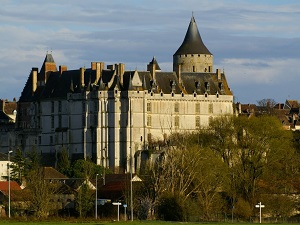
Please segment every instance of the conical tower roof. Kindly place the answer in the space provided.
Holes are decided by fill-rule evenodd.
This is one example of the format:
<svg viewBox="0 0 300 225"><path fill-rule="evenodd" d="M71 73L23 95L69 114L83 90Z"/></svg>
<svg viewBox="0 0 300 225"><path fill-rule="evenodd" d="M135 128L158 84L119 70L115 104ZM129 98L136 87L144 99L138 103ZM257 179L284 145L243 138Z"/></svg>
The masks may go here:
<svg viewBox="0 0 300 225"><path fill-rule="evenodd" d="M212 55L208 49L207 49L202 40L199 32L198 29L197 25L195 21L194 16L192 16L190 23L183 42L179 48L175 53L174 55L193 54L208 54Z"/></svg>

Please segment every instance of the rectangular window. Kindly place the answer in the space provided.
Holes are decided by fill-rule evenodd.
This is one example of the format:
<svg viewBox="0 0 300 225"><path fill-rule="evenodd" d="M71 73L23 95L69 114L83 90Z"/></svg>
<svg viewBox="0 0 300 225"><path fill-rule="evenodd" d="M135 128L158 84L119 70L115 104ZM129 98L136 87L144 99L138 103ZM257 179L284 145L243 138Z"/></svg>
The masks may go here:
<svg viewBox="0 0 300 225"><path fill-rule="evenodd" d="M50 136L50 144L53 144L53 136Z"/></svg>
<svg viewBox="0 0 300 225"><path fill-rule="evenodd" d="M54 113L54 102L52 100L51 105L51 113Z"/></svg>
<svg viewBox="0 0 300 225"><path fill-rule="evenodd" d="M61 112L62 110L62 102L60 100L58 103L58 111Z"/></svg>
<svg viewBox="0 0 300 225"><path fill-rule="evenodd" d="M151 102L147 102L147 112L151 112Z"/></svg>
<svg viewBox="0 0 300 225"><path fill-rule="evenodd" d="M54 116L51 116L51 128L54 128Z"/></svg>
<svg viewBox="0 0 300 225"><path fill-rule="evenodd" d="M179 104L180 103L176 102L174 108L174 112L177 113L179 112Z"/></svg>
<svg viewBox="0 0 300 225"><path fill-rule="evenodd" d="M61 129L62 125L62 117L63 116L59 115L59 126Z"/></svg>
<svg viewBox="0 0 300 225"><path fill-rule="evenodd" d="M195 121L195 126L196 128L200 128L200 116L196 116Z"/></svg>
<svg viewBox="0 0 300 225"><path fill-rule="evenodd" d="M175 116L174 121L174 125L177 129L179 126L179 116Z"/></svg>
<svg viewBox="0 0 300 225"><path fill-rule="evenodd" d="M94 124L97 128L98 124L98 115L96 113L94 116Z"/></svg>
<svg viewBox="0 0 300 225"><path fill-rule="evenodd" d="M200 103L196 103L195 106L195 114L200 114Z"/></svg>
<svg viewBox="0 0 300 225"><path fill-rule="evenodd" d="M86 126L86 117L83 113L82 118L82 126Z"/></svg>
<svg viewBox="0 0 300 225"><path fill-rule="evenodd" d="M38 139L39 145L41 145L41 136L39 136Z"/></svg>
<svg viewBox="0 0 300 225"><path fill-rule="evenodd" d="M152 123L151 118L151 116L148 116L147 119L147 126L150 127L151 127L152 124L150 123Z"/></svg>
<svg viewBox="0 0 300 225"><path fill-rule="evenodd" d="M213 103L210 103L209 106L208 112L211 114L213 113Z"/></svg>
<svg viewBox="0 0 300 225"><path fill-rule="evenodd" d="M82 103L82 112L85 112L86 110L86 105L84 101Z"/></svg>

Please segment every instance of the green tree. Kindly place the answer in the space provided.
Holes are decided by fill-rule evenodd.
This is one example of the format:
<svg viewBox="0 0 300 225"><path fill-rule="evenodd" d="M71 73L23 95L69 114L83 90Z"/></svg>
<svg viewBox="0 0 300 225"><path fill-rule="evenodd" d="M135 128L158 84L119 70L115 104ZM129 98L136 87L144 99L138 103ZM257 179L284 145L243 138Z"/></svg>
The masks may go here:
<svg viewBox="0 0 300 225"><path fill-rule="evenodd" d="M67 150L64 148L63 147L61 151L58 155L58 157L57 170L63 174L67 176L70 176L71 171L71 167L68 154Z"/></svg>
<svg viewBox="0 0 300 225"><path fill-rule="evenodd" d="M50 182L45 181L44 177L43 168L38 168L38 169L30 171L27 178L27 187L31 192L31 198L30 200L31 204L31 208L35 215L39 218L44 218L48 217L50 211L53 207L51 202L50 200L53 196L55 188L54 184L48 183Z"/></svg>
<svg viewBox="0 0 300 225"><path fill-rule="evenodd" d="M75 206L80 218L85 217L87 216L89 211L93 208L94 202L94 191L90 190L89 187L86 182L84 183L83 184L78 191L76 200L76 204Z"/></svg>
<svg viewBox="0 0 300 225"><path fill-rule="evenodd" d="M22 183L22 176L25 176L26 163L26 159L21 150L19 149L21 148L17 148L16 152L13 158L12 159L13 164L11 164L12 172L11 170L11 175L12 179L16 181L20 184Z"/></svg>

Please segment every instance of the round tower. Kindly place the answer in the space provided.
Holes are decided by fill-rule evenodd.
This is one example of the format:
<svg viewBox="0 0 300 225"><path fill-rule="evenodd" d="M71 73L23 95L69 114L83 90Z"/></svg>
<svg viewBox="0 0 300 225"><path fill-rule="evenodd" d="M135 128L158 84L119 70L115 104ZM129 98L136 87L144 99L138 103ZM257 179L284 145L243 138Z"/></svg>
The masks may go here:
<svg viewBox="0 0 300 225"><path fill-rule="evenodd" d="M173 56L173 71L177 72L178 75L181 72L213 72L213 56L204 44L202 40L195 21L194 17L192 16L190 23L183 42Z"/></svg>

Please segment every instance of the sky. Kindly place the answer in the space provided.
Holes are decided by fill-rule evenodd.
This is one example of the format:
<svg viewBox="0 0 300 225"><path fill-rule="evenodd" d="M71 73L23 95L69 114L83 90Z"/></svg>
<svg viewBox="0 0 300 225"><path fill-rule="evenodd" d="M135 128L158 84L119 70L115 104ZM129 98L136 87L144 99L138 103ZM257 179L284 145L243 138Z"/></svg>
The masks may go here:
<svg viewBox="0 0 300 225"><path fill-rule="evenodd" d="M214 70L218 68L224 70L230 87L234 94L235 102L248 103L257 103L258 100L270 98L277 102L284 103L286 99L300 100L300 0L294 0L158 0L55 0L47 1L35 0L1 0L0 20L0 98L12 101L14 97L18 100L32 68L36 66L40 69L47 53L51 53L57 65L66 65L70 70L82 67L90 68L91 62L102 61L106 64L125 63L125 70L146 70L147 65L155 55L162 71L172 71L172 65L173 55L182 43L192 15L195 19L202 39L206 46L214 56Z"/></svg>

